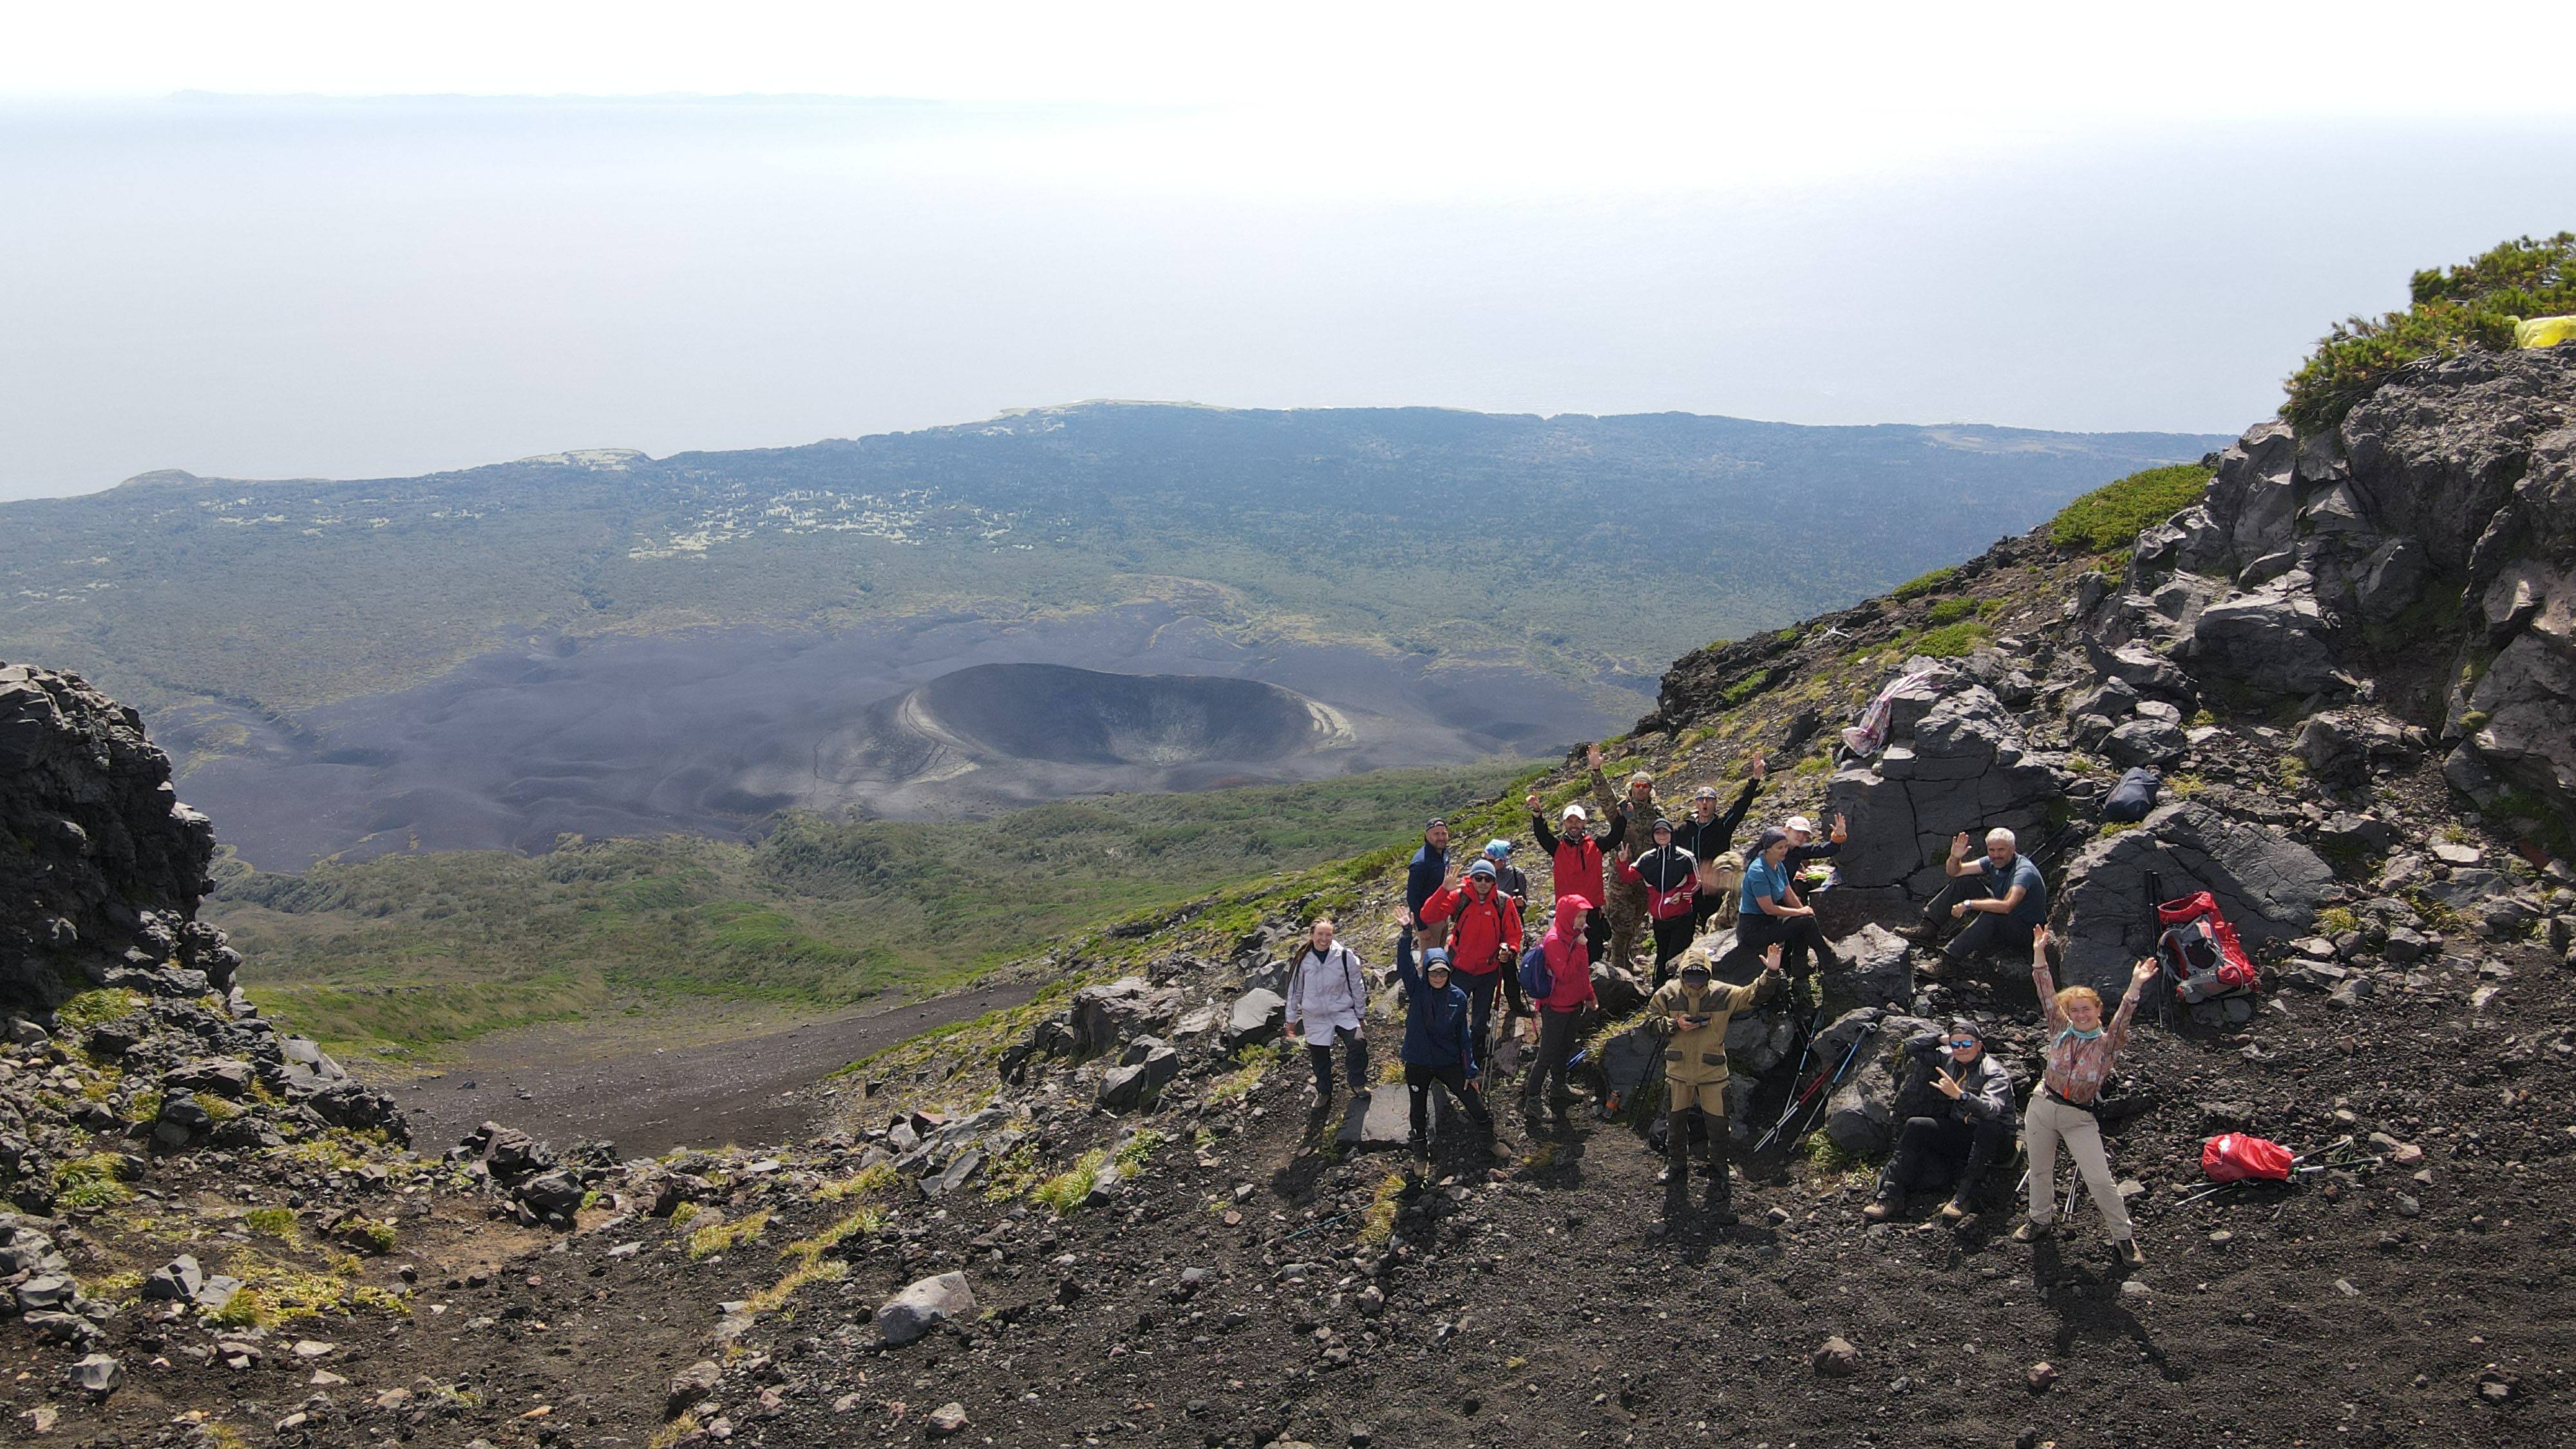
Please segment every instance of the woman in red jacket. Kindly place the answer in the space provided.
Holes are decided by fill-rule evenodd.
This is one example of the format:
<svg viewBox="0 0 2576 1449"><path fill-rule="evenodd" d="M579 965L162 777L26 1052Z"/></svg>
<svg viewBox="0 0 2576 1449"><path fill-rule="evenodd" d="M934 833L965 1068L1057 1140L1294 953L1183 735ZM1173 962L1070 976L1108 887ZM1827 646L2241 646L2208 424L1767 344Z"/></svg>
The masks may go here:
<svg viewBox="0 0 2576 1449"><path fill-rule="evenodd" d="M1585 943L1591 899L1579 894L1557 896L1555 917L1540 943L1553 986L1549 994L1533 1001L1536 1017L1537 1062L1524 1085L1524 1100L1534 1109L1543 1083L1553 1076L1554 1086L1551 1103L1561 1118L1573 1101L1567 1074L1583 1010L1596 1000L1590 972L1590 955Z"/></svg>

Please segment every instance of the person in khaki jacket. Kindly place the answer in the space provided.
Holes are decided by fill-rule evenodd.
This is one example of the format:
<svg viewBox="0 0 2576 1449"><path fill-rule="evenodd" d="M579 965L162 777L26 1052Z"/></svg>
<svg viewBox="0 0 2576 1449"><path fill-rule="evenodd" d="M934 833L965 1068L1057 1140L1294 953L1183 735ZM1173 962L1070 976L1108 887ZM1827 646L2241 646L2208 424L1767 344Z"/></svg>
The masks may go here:
<svg viewBox="0 0 2576 1449"><path fill-rule="evenodd" d="M1688 1111L1696 1105L1707 1121L1711 1174L1706 1209L1720 1225L1734 1224L1729 1183L1729 1121L1724 1097L1729 1077L1725 1040L1730 1018L1776 993L1782 982L1780 946L1775 945L1766 953L1763 973L1750 985L1732 986L1713 981L1708 962L1701 955L1686 959L1677 976L1655 992L1647 1005L1650 1017L1669 1033L1663 1060L1668 1091L1667 1146L1671 1164L1667 1197L1676 1204L1686 1199L1689 1161Z"/></svg>
<svg viewBox="0 0 2576 1449"><path fill-rule="evenodd" d="M1625 839L1643 850L1651 823L1666 816L1653 794L1654 776L1642 769L1629 776L1624 793L1614 791L1603 772L1604 755L1599 745L1587 745L1587 761L1592 792L1605 825L1620 824ZM1613 875L1605 875L1601 899L1610 931L1609 960L1624 970L1634 970L1633 958L1647 921L1647 890L1642 884L1624 884Z"/></svg>

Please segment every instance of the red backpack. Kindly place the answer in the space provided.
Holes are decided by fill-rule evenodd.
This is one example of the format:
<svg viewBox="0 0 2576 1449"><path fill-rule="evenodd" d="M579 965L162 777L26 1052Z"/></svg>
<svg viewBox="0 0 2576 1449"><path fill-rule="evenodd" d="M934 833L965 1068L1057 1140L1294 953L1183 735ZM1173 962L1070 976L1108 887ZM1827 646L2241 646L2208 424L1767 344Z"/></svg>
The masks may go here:
<svg viewBox="0 0 2576 1449"><path fill-rule="evenodd" d="M2160 903L2157 908L2161 932L2157 944L2157 958L2171 990L2182 1002L2195 1003L2253 991L2259 975L2209 892L2203 891L2181 899Z"/></svg>

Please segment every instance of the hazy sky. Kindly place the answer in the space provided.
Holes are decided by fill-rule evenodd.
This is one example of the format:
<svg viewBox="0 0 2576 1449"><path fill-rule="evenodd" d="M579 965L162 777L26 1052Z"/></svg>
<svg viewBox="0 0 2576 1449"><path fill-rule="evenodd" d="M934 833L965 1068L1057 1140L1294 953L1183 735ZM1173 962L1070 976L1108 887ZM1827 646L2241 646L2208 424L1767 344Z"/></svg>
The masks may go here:
<svg viewBox="0 0 2576 1449"><path fill-rule="evenodd" d="M1978 421L2065 428L2235 431L2275 406L2278 381L2336 317L2402 305L2408 271L2576 223L2576 96L2550 72L2576 49L2576 6L2369 6L2166 5L2149 20L2064 7L1769 7L488 5L127 5L0 9L0 497L91 490L153 467L250 476L408 473L574 447L711 448L799 443L1105 395L1261 406L1423 404L1537 412L1683 409L1805 422Z"/></svg>

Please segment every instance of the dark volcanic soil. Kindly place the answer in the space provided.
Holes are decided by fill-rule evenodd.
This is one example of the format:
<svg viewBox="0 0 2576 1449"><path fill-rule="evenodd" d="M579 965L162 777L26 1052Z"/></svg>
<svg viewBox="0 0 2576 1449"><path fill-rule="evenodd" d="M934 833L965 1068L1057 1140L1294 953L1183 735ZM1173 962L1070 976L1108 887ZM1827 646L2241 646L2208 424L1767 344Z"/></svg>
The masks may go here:
<svg viewBox="0 0 2576 1449"><path fill-rule="evenodd" d="M623 1154L659 1155L674 1148L793 1141L809 1134L834 1105L814 1084L850 1062L926 1030L1019 1003L1031 993L1027 985L1013 985L941 996L893 1007L877 1007L783 1029L684 1046L653 1047L616 1021L530 1027L478 1037L441 1071L383 1085L396 1096L421 1143L442 1148L486 1120L499 1119L563 1148L585 1140L611 1140Z"/></svg>

